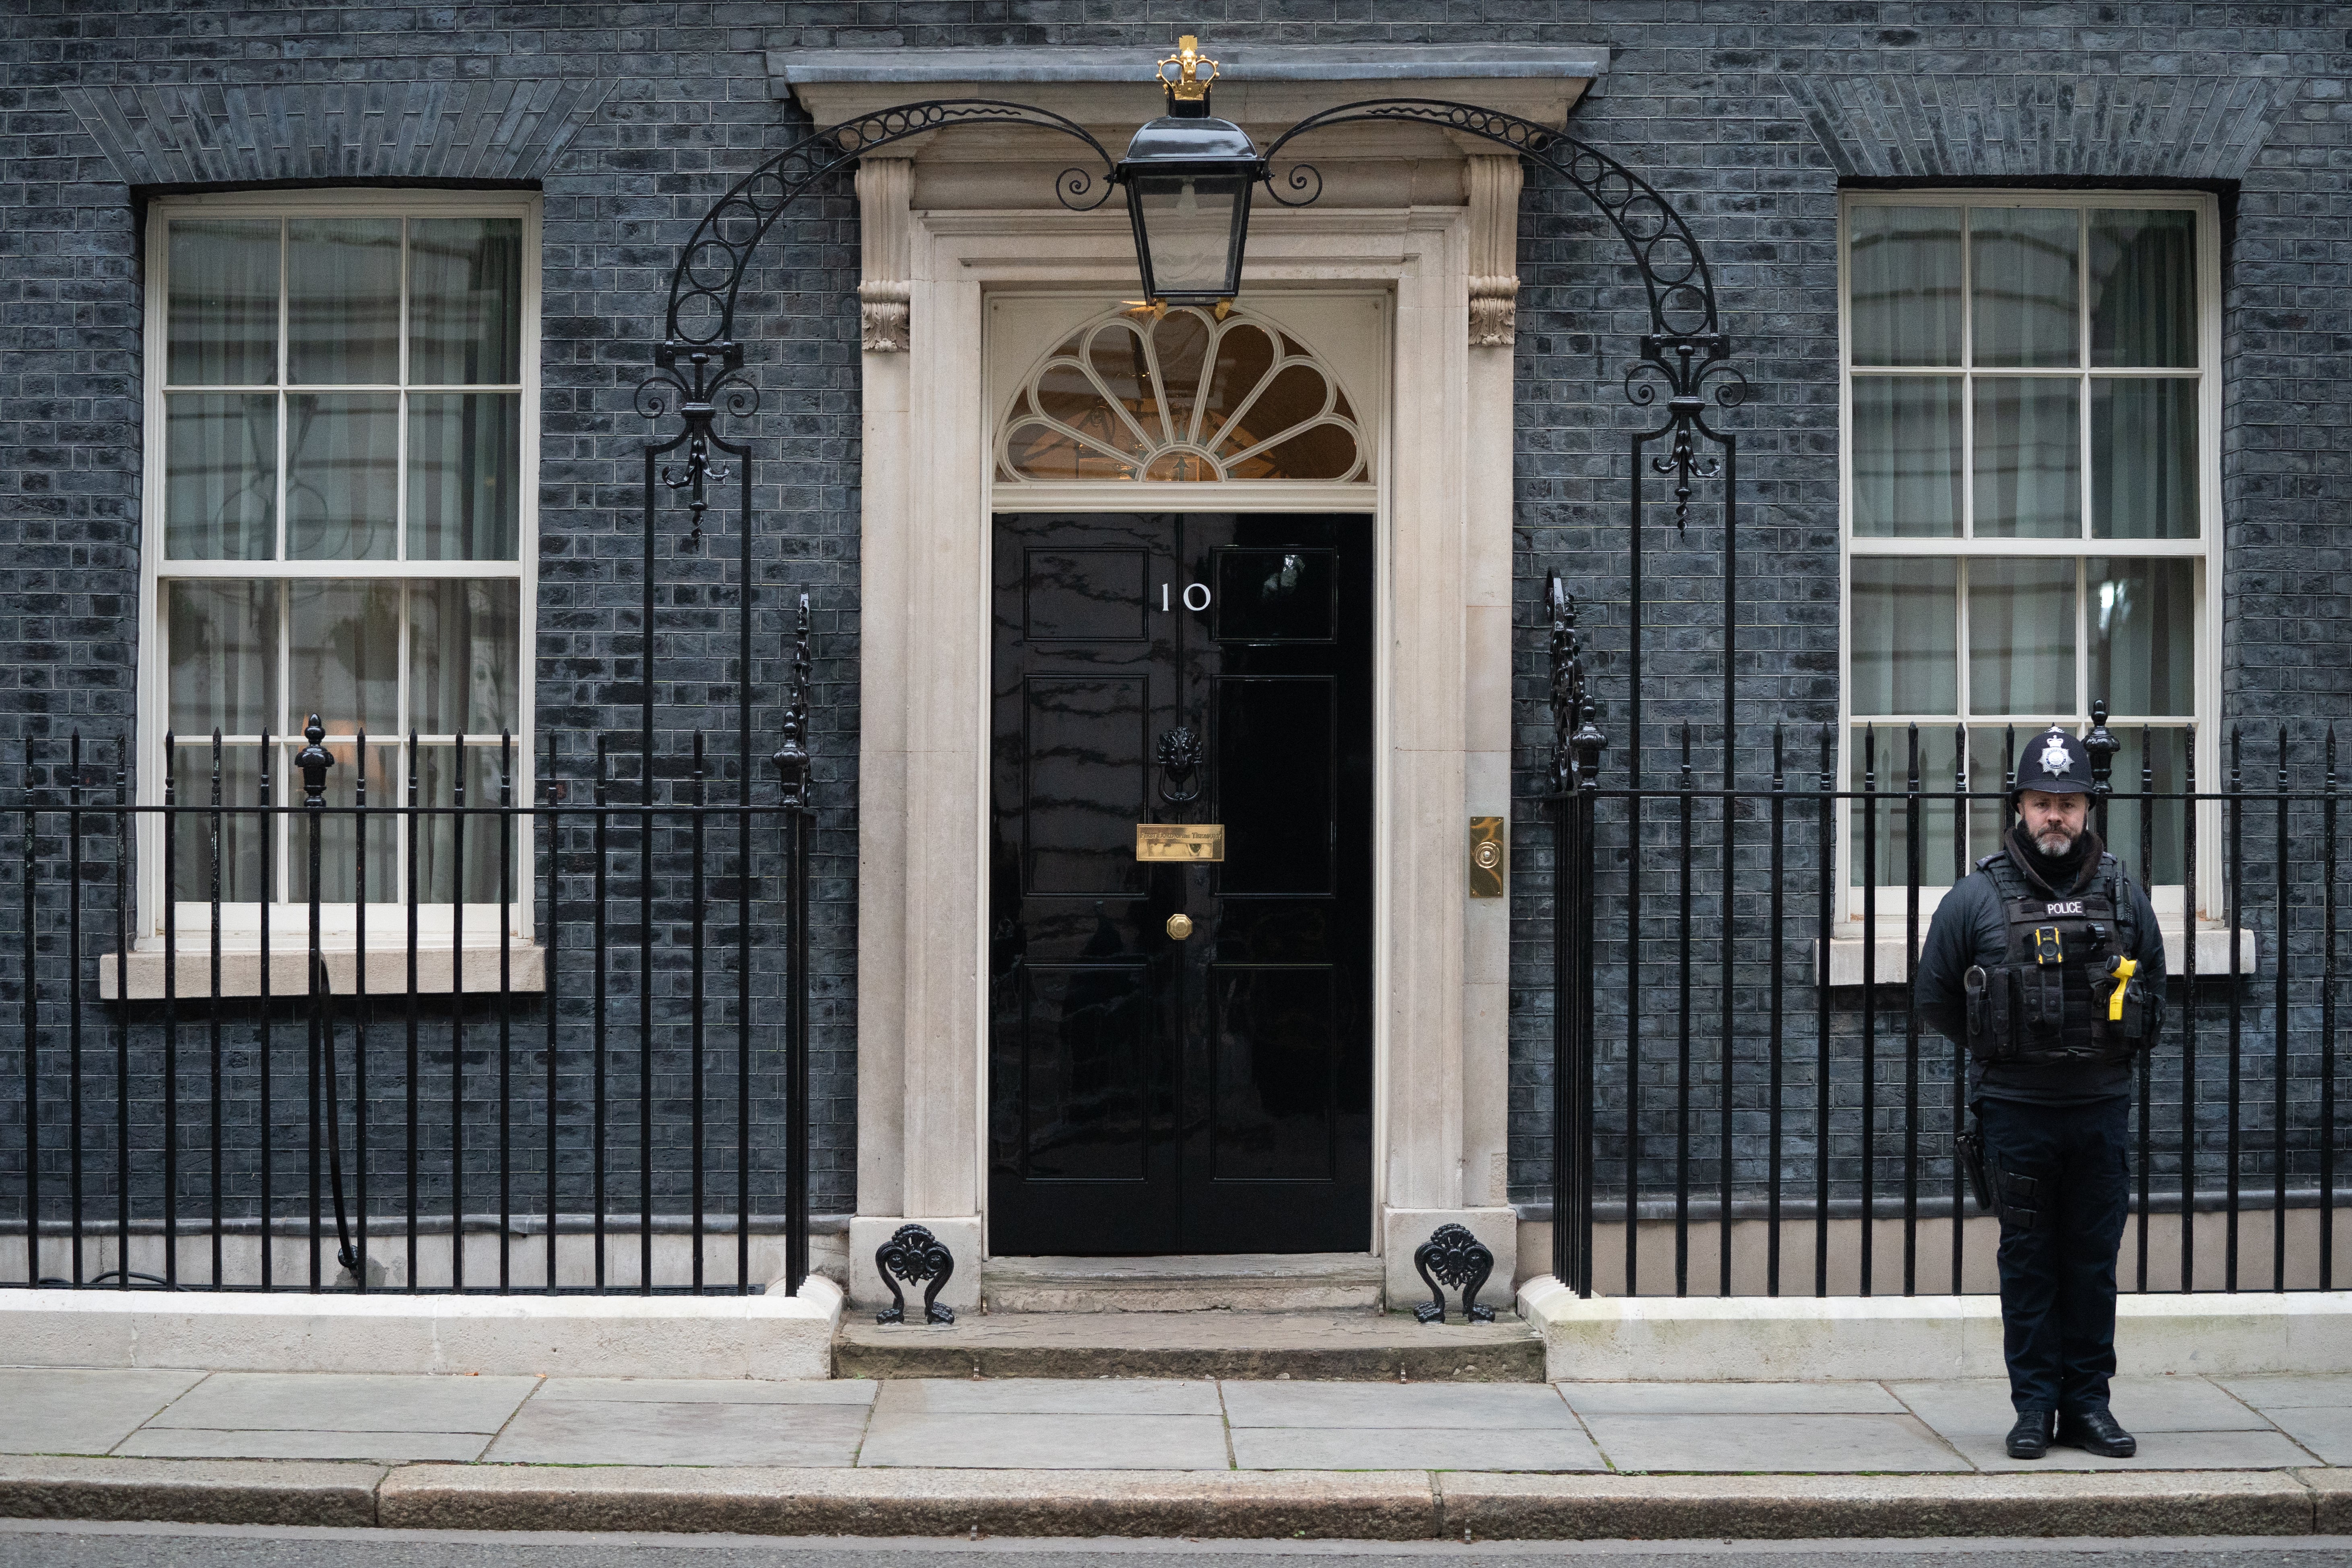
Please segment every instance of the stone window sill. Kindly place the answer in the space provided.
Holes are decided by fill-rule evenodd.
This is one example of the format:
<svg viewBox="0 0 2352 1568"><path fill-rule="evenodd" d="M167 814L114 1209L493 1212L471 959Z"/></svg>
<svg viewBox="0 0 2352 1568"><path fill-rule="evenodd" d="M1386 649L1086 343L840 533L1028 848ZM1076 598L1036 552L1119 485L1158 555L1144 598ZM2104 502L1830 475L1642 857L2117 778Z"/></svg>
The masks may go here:
<svg viewBox="0 0 2352 1568"><path fill-rule="evenodd" d="M118 1000L118 967L121 989L133 1001L161 1000L165 993L166 961L163 952L133 950L121 965L111 952L99 959L100 999ZM499 989L501 950L496 943L468 942L457 951L457 976L467 994L496 994ZM374 998L404 994L408 983L406 945L378 946L372 942L365 955L365 990ZM208 999L212 994L212 952L200 937L179 944L173 975L175 994L180 1000ZM250 998L260 994L262 968L259 952L251 946L226 948L220 954L220 995ZM538 994L546 991L544 950L535 943L518 938L507 951L511 994ZM446 939L437 945L420 940L415 958L418 993L446 995L453 991L452 952ZM271 949L268 968L272 995L307 994L307 949L299 943ZM324 950L331 987L339 997L353 995L359 988L361 953L349 942Z"/></svg>

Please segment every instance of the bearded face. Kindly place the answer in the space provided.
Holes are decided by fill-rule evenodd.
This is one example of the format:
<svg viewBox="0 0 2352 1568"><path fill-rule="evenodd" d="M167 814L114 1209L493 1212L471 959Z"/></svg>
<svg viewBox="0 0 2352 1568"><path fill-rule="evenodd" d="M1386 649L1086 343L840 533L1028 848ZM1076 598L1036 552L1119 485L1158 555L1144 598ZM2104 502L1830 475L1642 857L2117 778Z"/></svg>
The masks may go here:
<svg viewBox="0 0 2352 1568"><path fill-rule="evenodd" d="M2063 858L2072 850L2086 827L2088 801L2085 795L2071 792L2059 794L2027 789L2020 795L2020 815L2030 841L2042 855L2053 858Z"/></svg>

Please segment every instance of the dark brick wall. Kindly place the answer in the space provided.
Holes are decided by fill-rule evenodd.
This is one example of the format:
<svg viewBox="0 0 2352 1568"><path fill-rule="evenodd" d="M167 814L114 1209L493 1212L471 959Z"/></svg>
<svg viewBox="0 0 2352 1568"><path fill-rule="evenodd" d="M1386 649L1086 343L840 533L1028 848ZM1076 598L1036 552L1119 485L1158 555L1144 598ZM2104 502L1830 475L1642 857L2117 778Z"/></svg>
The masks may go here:
<svg viewBox="0 0 2352 1568"><path fill-rule="evenodd" d="M536 181L547 201L540 701L574 777L589 731L635 722L636 447L628 395L647 363L664 268L709 198L793 133L793 110L769 99L761 51L799 46L1166 44L1169 28L1095 7L1022 3L231 7L19 0L0 51L0 436L15 460L0 481L0 539L14 570L0 601L0 740L121 731L131 705L138 529L140 311L134 184L381 177ZM1300 3L1196 7L1191 22L1215 42L1514 40L1606 44L1614 59L1573 128L1659 184L1705 244L1752 395L1719 422L1738 436L1742 489L1738 767L1760 780L1772 718L1811 727L1836 711L1835 207L1841 179L2131 179L2223 188L2227 218L2224 719L2306 741L2352 689L2352 583L2338 516L2347 468L2342 321L2352 284L2352 37L2335 5L1627 0L1616 5ZM856 465L854 205L835 194L772 242L749 304L763 386L759 679L770 690L783 588L817 594L823 801L820 1208L847 1206L851 1154ZM1524 789L1544 735L1537 600L1546 567L1568 570L1586 602L1612 767L1625 759L1625 436L1649 417L1625 405L1619 379L1645 321L1612 237L1558 177L1537 172L1523 209L1517 449ZM1649 635L1643 755L1652 770L1673 756L1672 724L1694 721L1701 775L1718 767L1719 524L1704 504L1679 539L1654 509L1645 536ZM1524 802L1515 928L1513 1194L1541 1199L1549 1140L1548 857ZM673 754L698 700L727 700L737 675L706 619L726 605L732 537L720 526L695 555L665 545L662 625L676 631L663 724ZM1741 973L1743 1016L1761 980Z"/></svg>

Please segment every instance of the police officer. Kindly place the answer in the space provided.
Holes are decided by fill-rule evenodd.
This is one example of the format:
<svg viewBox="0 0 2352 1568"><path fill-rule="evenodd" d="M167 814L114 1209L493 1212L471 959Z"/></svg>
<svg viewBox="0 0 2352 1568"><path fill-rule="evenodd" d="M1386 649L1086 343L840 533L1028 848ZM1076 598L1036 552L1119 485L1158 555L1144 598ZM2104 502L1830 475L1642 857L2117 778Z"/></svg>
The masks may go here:
<svg viewBox="0 0 2352 1568"><path fill-rule="evenodd" d="M2009 802L2017 813L2000 848L1938 904L1922 952L1914 997L1928 1024L1968 1050L1975 1127L1969 1136L2000 1221L1999 1267L2007 1362L2016 1421L2005 1442L2011 1458L2042 1458L2053 1442L2117 1458L2134 1456L2137 1445L2111 1413L2116 1259L2127 1209L2126 1120L2133 1056L2155 1039L2162 1020L2164 952L2152 906L2088 826L2091 768L2083 742L2055 725L2029 742Z"/></svg>

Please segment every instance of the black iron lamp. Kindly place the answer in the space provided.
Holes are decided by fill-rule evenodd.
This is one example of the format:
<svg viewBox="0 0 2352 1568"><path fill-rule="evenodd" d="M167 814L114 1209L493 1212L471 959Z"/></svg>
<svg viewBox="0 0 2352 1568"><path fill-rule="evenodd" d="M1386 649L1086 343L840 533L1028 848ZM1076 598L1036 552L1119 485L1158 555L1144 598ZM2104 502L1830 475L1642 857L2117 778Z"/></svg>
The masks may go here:
<svg viewBox="0 0 2352 1568"><path fill-rule="evenodd" d="M1158 74L1166 94L1168 114L1139 128L1113 177L1125 187L1144 291L1151 304L1227 305L1238 291L1253 186L1265 177L1265 162L1242 127L1210 115L1209 89L1218 72L1217 63L1200 55L1195 36L1183 36L1177 54L1160 62Z"/></svg>

